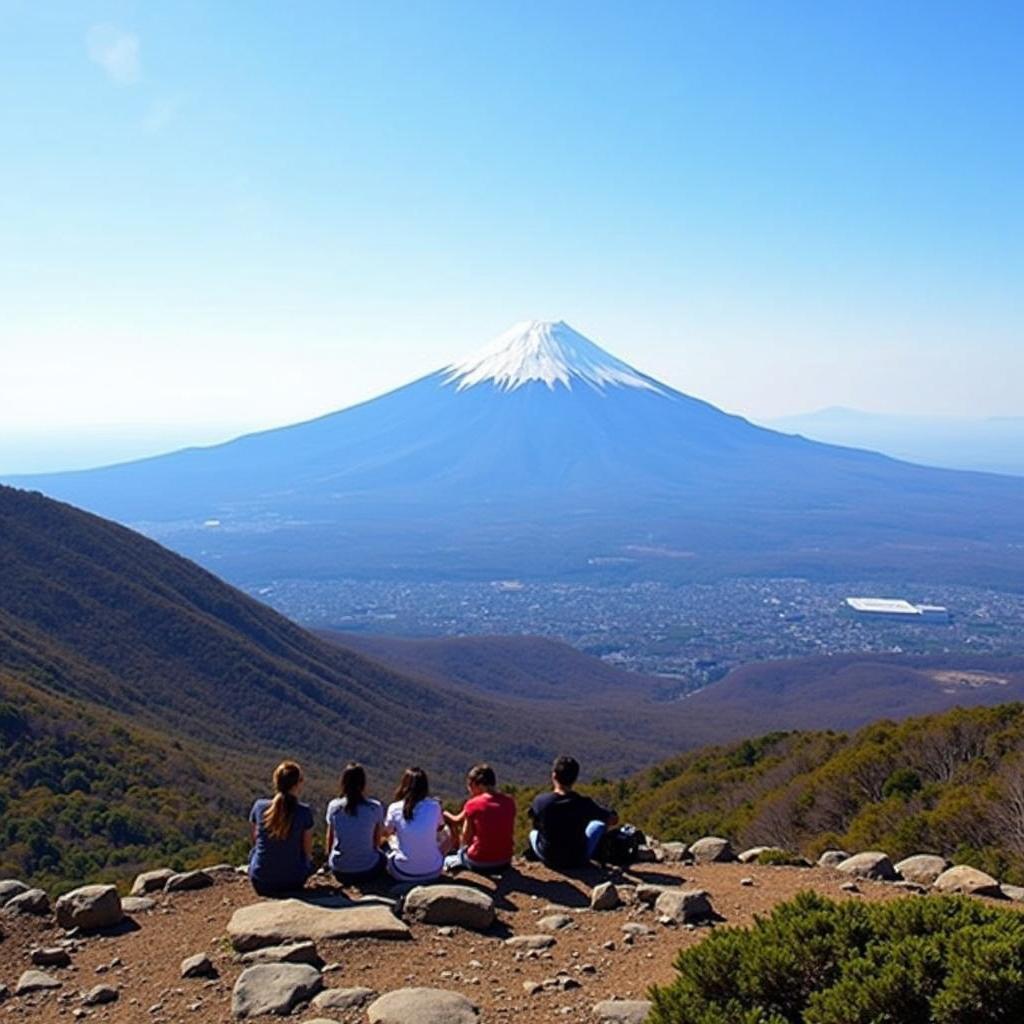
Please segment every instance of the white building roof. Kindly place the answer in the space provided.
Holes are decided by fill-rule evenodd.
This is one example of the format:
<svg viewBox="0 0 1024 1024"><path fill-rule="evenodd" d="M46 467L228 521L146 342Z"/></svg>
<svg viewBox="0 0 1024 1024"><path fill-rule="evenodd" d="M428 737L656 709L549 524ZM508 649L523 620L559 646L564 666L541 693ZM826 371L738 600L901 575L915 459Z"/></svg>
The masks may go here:
<svg viewBox="0 0 1024 1024"><path fill-rule="evenodd" d="M851 597L846 599L846 604L855 611L865 613L914 616L919 616L921 613L918 607L905 600L899 599L890 599L863 597Z"/></svg>

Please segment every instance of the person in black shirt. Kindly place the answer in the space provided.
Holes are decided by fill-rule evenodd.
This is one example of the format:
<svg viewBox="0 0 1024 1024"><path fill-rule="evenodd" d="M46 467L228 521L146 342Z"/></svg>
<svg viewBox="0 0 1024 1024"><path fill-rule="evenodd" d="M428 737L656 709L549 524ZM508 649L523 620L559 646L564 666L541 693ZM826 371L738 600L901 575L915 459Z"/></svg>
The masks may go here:
<svg viewBox="0 0 1024 1024"><path fill-rule="evenodd" d="M579 764L573 757L559 756L553 763L551 777L553 792L538 795L528 811L534 827L529 836L532 850L546 865L557 868L580 867L593 858L600 842L607 830L617 825L618 818L615 812L601 806L591 798L577 793L573 788L579 774Z"/></svg>

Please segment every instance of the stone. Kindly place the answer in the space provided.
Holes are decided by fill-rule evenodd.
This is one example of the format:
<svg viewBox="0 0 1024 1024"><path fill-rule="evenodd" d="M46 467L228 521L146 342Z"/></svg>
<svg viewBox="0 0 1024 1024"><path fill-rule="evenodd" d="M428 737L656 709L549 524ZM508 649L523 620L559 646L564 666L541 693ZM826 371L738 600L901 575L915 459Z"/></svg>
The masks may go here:
<svg viewBox="0 0 1024 1024"><path fill-rule="evenodd" d="M634 936L644 936L654 934L654 930L647 925L639 922L627 922L621 926L621 930L624 934Z"/></svg>
<svg viewBox="0 0 1024 1024"><path fill-rule="evenodd" d="M167 867L142 873L136 876L130 892L130 896L144 896L150 893L162 891L167 881L177 873Z"/></svg>
<svg viewBox="0 0 1024 1024"><path fill-rule="evenodd" d="M648 906L654 906L659 896L665 891L669 891L666 887L648 884L642 884L637 886L635 891L638 902Z"/></svg>
<svg viewBox="0 0 1024 1024"><path fill-rule="evenodd" d="M850 855L846 851L831 849L823 852L818 859L817 866L824 868L836 868L841 863L848 859Z"/></svg>
<svg viewBox="0 0 1024 1024"><path fill-rule="evenodd" d="M266 947L243 954L241 958L241 963L248 964L282 962L289 963L303 963L320 968L324 965L319 955L315 944L311 941L301 941L284 945Z"/></svg>
<svg viewBox="0 0 1024 1024"><path fill-rule="evenodd" d="M1000 887L1003 895L1005 898L1015 902L1024 902L1024 887L1016 886L1005 883L1001 883Z"/></svg>
<svg viewBox="0 0 1024 1024"><path fill-rule="evenodd" d="M26 890L9 898L3 907L3 913L10 916L24 914L42 916L50 913L50 902L46 893L40 888Z"/></svg>
<svg viewBox="0 0 1024 1024"><path fill-rule="evenodd" d="M855 882L845 882L840 885L840 890L849 893L859 893L861 890Z"/></svg>
<svg viewBox="0 0 1024 1024"><path fill-rule="evenodd" d="M612 999L599 1002L593 1008L593 1015L602 1024L644 1024L654 1004L646 1000L628 1000Z"/></svg>
<svg viewBox="0 0 1024 1024"><path fill-rule="evenodd" d="M14 897L29 891L29 886L19 880L11 879L4 879L0 881L0 907L4 906L8 901Z"/></svg>
<svg viewBox="0 0 1024 1024"><path fill-rule="evenodd" d="M58 925L66 930L78 928L84 931L93 931L115 926L121 922L124 916L118 891L114 885L87 885L62 895L57 901L55 908Z"/></svg>
<svg viewBox="0 0 1024 1024"><path fill-rule="evenodd" d="M785 855L786 851L779 847L775 846L755 846L740 853L737 858L738 861L745 864L757 862L763 853L771 852Z"/></svg>
<svg viewBox="0 0 1024 1024"><path fill-rule="evenodd" d="M203 952L185 958L180 964L180 977L185 978L214 978L218 976L218 972L209 955Z"/></svg>
<svg viewBox="0 0 1024 1024"><path fill-rule="evenodd" d="M10 993L7 985L0 982L0 1003L4 1002L8 998Z"/></svg>
<svg viewBox="0 0 1024 1024"><path fill-rule="evenodd" d="M119 998L119 993L117 989L111 986L101 984L95 986L86 993L82 1000L83 1004L87 1006L104 1005L117 1001Z"/></svg>
<svg viewBox="0 0 1024 1024"><path fill-rule="evenodd" d="M959 893L967 895L1001 897L1002 893L998 881L980 870L964 865L959 865L947 869L935 879L933 886L935 890L944 893Z"/></svg>
<svg viewBox="0 0 1024 1024"><path fill-rule="evenodd" d="M237 979L232 996L232 1014L238 1018L248 1018L271 1014L284 1015L289 1013L299 1004L310 1000L321 988L323 983L320 972L306 964L279 963L254 965L246 968Z"/></svg>
<svg viewBox="0 0 1024 1024"><path fill-rule="evenodd" d="M750 877L744 877L740 879L740 885L743 887L752 887L756 884L754 878Z"/></svg>
<svg viewBox="0 0 1024 1024"><path fill-rule="evenodd" d="M213 878L203 870L196 870L171 875L165 882L163 891L167 893L198 890L212 886L214 882Z"/></svg>
<svg viewBox="0 0 1024 1024"><path fill-rule="evenodd" d="M614 910L622 904L617 887L611 882L604 882L594 887L591 893L590 907L596 911L603 911Z"/></svg>
<svg viewBox="0 0 1024 1024"><path fill-rule="evenodd" d="M935 881L945 870L951 866L949 861L940 856L928 854L920 854L903 859L895 865L895 869L904 880L926 886L932 885Z"/></svg>
<svg viewBox="0 0 1024 1024"><path fill-rule="evenodd" d="M227 934L235 950L241 952L306 940L313 941L354 938L405 939L410 937L408 926L396 918L389 908L383 905L339 900L333 904L315 903L294 899L262 901L236 910L228 923Z"/></svg>
<svg viewBox="0 0 1024 1024"><path fill-rule="evenodd" d="M699 839L691 846L689 852L696 864L728 862L735 860L733 849L729 840L719 837L710 836Z"/></svg>
<svg viewBox="0 0 1024 1024"><path fill-rule="evenodd" d="M379 997L368 1007L367 1014L369 1024L477 1024L479 1009L469 999L457 992L428 988L407 988L393 991Z"/></svg>
<svg viewBox="0 0 1024 1024"><path fill-rule="evenodd" d="M880 851L866 851L851 856L836 865L836 870L854 877L865 879L881 881L896 881L898 877L891 861L887 855Z"/></svg>
<svg viewBox="0 0 1024 1024"><path fill-rule="evenodd" d="M403 916L425 923L443 926L456 926L473 930L484 930L490 927L495 919L494 901L490 895L472 887L460 885L430 885L414 887L406 896L403 907Z"/></svg>
<svg viewBox="0 0 1024 1024"><path fill-rule="evenodd" d="M149 897L128 896L121 899L122 910L126 914L135 914L148 912L156 907L156 901Z"/></svg>
<svg viewBox="0 0 1024 1024"><path fill-rule="evenodd" d="M338 989L325 989L314 997L312 1005L318 1010L334 1010L345 1011L360 1008L377 996L376 991L370 988L361 987Z"/></svg>
<svg viewBox="0 0 1024 1024"><path fill-rule="evenodd" d="M530 935L513 936L505 940L505 945L509 947L518 949L537 950L547 949L556 944L555 936L547 934L534 934Z"/></svg>
<svg viewBox="0 0 1024 1024"><path fill-rule="evenodd" d="M568 927L573 924L573 920L570 916L563 914L550 914L537 921L537 927L544 931L557 931Z"/></svg>
<svg viewBox="0 0 1024 1024"><path fill-rule="evenodd" d="M703 890L670 890L662 893L656 902L655 909L660 915L682 924L705 920L713 915L713 910L708 893Z"/></svg>
<svg viewBox="0 0 1024 1024"><path fill-rule="evenodd" d="M46 947L32 950L30 956L31 961L35 966L64 968L71 964L71 958L67 950L62 947Z"/></svg>
<svg viewBox="0 0 1024 1024"><path fill-rule="evenodd" d="M21 975L15 989L15 995L20 996L39 991L51 990L61 987L61 981L44 972L36 970L28 970Z"/></svg>
<svg viewBox="0 0 1024 1024"><path fill-rule="evenodd" d="M689 851L687 844L680 842L668 842L660 845L661 858L663 862L678 863L683 861L686 857Z"/></svg>
<svg viewBox="0 0 1024 1024"><path fill-rule="evenodd" d="M917 895L922 895L927 893L928 887L918 883L901 879L891 884L895 888L905 892Z"/></svg>

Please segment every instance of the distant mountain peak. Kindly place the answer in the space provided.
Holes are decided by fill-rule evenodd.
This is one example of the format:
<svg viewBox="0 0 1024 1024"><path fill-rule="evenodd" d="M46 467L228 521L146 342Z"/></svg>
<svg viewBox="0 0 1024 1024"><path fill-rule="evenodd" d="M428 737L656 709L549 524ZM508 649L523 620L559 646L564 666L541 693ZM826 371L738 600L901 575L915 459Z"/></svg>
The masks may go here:
<svg viewBox="0 0 1024 1024"><path fill-rule="evenodd" d="M600 391L613 387L627 387L667 394L656 382L610 354L562 321L529 320L515 324L483 348L461 362L446 367L444 383L461 391L489 381L504 391L511 391L533 382L541 382L553 391L559 385L570 391L576 382Z"/></svg>

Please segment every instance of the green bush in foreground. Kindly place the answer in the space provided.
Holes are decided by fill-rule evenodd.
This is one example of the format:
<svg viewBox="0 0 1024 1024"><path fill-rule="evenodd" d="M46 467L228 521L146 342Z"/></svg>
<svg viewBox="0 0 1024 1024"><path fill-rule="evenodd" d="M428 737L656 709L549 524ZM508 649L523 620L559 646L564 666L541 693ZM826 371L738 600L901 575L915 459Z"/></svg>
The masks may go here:
<svg viewBox="0 0 1024 1024"><path fill-rule="evenodd" d="M654 990L651 1024L1008 1024L1024 1020L1024 916L963 897L932 897L871 904L856 902L835 903L813 893L802 893L747 929L719 929L697 946L680 952L674 965L680 976L670 985Z"/></svg>

